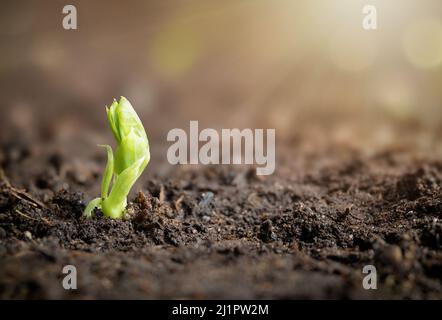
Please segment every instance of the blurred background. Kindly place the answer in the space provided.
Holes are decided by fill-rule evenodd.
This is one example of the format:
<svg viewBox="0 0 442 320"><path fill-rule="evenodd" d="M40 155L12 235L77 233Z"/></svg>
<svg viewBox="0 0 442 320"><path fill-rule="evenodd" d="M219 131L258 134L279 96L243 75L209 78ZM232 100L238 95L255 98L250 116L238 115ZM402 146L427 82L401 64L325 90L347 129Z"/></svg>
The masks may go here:
<svg viewBox="0 0 442 320"><path fill-rule="evenodd" d="M0 20L0 86L2 93L0 104L0 134L3 145L16 146L22 141L36 140L43 145L60 145L64 151L81 159L89 159L88 152L97 152L95 145L112 138L106 122L104 106L120 95L126 96L139 112L152 143L153 163L166 162L167 132L176 126L188 130L189 120L200 120L200 128L276 128L279 147L287 146L295 152L297 144L304 144L313 149L336 144L348 144L370 153L394 146L411 145L414 149L440 156L442 152L440 138L442 130L442 2L438 0L365 0L314 0L136 1L20 1L1 1ZM78 12L78 30L62 29L62 8L69 3L75 5ZM367 31L362 28L362 7L367 4L376 5L378 30Z"/></svg>

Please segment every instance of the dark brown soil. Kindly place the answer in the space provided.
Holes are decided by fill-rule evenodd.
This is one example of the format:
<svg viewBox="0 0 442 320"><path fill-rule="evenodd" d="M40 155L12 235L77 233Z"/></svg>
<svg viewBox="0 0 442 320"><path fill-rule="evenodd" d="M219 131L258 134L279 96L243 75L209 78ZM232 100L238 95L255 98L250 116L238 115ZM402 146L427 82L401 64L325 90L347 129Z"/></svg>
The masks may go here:
<svg viewBox="0 0 442 320"><path fill-rule="evenodd" d="M78 8L78 29L65 31L63 7L72 1L0 1L0 299L205 298L281 298L442 299L442 68L426 55L438 46L424 46L414 59L415 40L407 46L409 30L440 19L442 1L408 2L398 11L390 3L377 11L383 15L378 31L361 30L361 1L279 1L73 1ZM87 202L98 196L107 154L97 144L115 144L103 107L122 94L131 101L147 131L153 157L130 195L126 220L110 220L100 216L87 220L81 216ZM189 121L198 119L201 129L276 128L277 168L272 176L256 177L254 168L238 166L172 166L167 163L167 133L175 127L189 131ZM78 290L63 290L63 266L75 265L78 277ZM377 270L377 290L363 290L363 266L374 265Z"/></svg>
<svg viewBox="0 0 442 320"><path fill-rule="evenodd" d="M75 157L67 157L58 151L36 151L28 144L15 141L13 146L2 146L2 171L0 191L0 298L7 298L267 298L442 298L442 199L441 194L442 162L428 157L416 157L404 150L393 150L367 155L349 148L324 148L315 152L300 152L295 157L287 150L295 150L291 143L286 143L290 148L279 148L278 169L274 176L257 178L252 168L222 166L204 167L179 167L165 175L148 175L132 196L126 220L110 220L100 216L87 220L81 217L86 201L96 195L105 158L98 149L96 156L81 155L90 161L76 166ZM78 290L67 291L62 288L62 267L69 264L76 266L78 274ZM362 268L368 264L376 265L378 275L378 290L362 289ZM157 168L153 165L148 167L150 173Z"/></svg>

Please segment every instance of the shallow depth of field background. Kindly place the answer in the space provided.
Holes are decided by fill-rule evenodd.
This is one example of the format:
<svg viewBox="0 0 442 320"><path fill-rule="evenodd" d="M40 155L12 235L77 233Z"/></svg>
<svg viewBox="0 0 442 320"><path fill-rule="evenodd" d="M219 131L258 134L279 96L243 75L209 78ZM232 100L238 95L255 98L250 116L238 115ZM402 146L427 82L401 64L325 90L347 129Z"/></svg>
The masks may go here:
<svg viewBox="0 0 442 320"><path fill-rule="evenodd" d="M200 127L227 128L276 128L280 145L287 141L301 141L314 147L318 144L343 143L362 148L368 152L404 144L435 154L442 154L440 138L442 127L442 2L438 0L391 0L387 1L323 0L280 1L248 0L202 1L66 1L37 2L25 1L2 1L0 13L0 86L2 94L0 105L0 135L2 143L14 144L21 139L40 139L44 145L60 145L73 157L88 159L87 152L98 143L110 142L112 138L106 122L104 106L120 95L128 96L139 113L147 129L152 143L153 163L165 162L166 133L173 127L188 128L189 120L200 120ZM378 31L366 31L361 28L363 4L375 4L378 11ZM67 31L62 28L62 7L73 3L78 9L78 30Z"/></svg>

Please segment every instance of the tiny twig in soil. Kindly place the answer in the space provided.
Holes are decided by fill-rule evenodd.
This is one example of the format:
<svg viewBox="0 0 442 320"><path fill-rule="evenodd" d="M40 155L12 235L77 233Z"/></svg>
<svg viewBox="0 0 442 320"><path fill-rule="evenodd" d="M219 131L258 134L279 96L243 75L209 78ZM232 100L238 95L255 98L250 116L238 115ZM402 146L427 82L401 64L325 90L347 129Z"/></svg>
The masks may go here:
<svg viewBox="0 0 442 320"><path fill-rule="evenodd" d="M28 219L35 220L39 220L37 219L32 217L24 213L17 209L15 209L15 212L20 215Z"/></svg>
<svg viewBox="0 0 442 320"><path fill-rule="evenodd" d="M160 190L159 196L159 200L160 204L164 203L165 199L165 189L163 185L161 185Z"/></svg>
<svg viewBox="0 0 442 320"><path fill-rule="evenodd" d="M24 191L17 189L13 187L10 187L10 192L13 196L29 203L34 207L47 208L46 205L39 201L33 198L28 194Z"/></svg>
<svg viewBox="0 0 442 320"><path fill-rule="evenodd" d="M30 219L36 221L41 221L48 225L52 225L52 223L48 220L46 218L39 216L39 218L35 218L28 215L20 211L19 209L15 209L15 212L20 215L28 219Z"/></svg>
<svg viewBox="0 0 442 320"><path fill-rule="evenodd" d="M34 207L47 208L47 206L43 203L38 200L34 199L33 197L23 190L18 189L12 186L9 180L6 176L3 170L0 167L0 180L3 181L6 187L10 194L14 197L22 200L29 203Z"/></svg>
<svg viewBox="0 0 442 320"><path fill-rule="evenodd" d="M175 201L174 206L176 211L179 211L181 207L181 203L184 199L184 195L180 195L178 199Z"/></svg>

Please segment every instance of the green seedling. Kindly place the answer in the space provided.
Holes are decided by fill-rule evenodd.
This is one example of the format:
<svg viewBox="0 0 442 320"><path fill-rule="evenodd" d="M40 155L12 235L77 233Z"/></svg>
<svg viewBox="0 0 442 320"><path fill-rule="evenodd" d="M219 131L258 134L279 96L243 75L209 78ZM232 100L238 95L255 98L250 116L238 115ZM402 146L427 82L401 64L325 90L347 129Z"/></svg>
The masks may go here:
<svg viewBox="0 0 442 320"><path fill-rule="evenodd" d="M119 103L115 99L110 107L106 107L107 117L117 144L115 155L110 145L98 145L107 149L107 161L101 185L101 197L91 200L84 211L83 215L90 218L95 207L102 210L104 216L114 218L122 218L127 204L127 197L131 189L146 167L150 159L149 145L146 133L142 124L138 116L129 101L125 98L121 97ZM110 194L109 191L112 183Z"/></svg>

